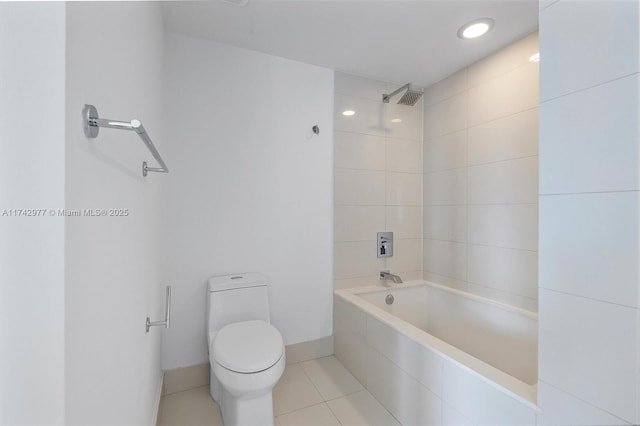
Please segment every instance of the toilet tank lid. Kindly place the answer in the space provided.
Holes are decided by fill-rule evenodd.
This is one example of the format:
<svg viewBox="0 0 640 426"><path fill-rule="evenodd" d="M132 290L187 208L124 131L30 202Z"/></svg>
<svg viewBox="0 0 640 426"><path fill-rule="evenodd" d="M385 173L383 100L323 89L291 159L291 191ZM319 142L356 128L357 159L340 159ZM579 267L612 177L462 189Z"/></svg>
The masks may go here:
<svg viewBox="0 0 640 426"><path fill-rule="evenodd" d="M263 286L267 286L267 278L259 273L242 273L240 274L214 276L209 279L209 292L213 292L234 289L250 287Z"/></svg>

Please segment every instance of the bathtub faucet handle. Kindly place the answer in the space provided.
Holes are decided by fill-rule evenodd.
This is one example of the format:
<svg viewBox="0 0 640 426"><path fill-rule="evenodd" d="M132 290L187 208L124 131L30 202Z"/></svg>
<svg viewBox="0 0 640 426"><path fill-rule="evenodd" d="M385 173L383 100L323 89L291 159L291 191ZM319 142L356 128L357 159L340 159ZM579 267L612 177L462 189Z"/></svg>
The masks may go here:
<svg viewBox="0 0 640 426"><path fill-rule="evenodd" d="M401 278L397 275L393 274L388 271L380 271L380 280L385 281L388 279L392 279L394 283L398 284L403 282Z"/></svg>

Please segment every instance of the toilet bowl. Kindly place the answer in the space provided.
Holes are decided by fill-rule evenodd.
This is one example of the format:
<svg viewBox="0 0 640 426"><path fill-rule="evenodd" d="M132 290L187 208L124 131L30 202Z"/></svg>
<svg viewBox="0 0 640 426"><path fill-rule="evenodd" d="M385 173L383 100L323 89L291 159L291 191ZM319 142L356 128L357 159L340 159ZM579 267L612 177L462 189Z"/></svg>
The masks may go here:
<svg viewBox="0 0 640 426"><path fill-rule="evenodd" d="M219 331L212 344L210 363L214 374L222 387L221 404L225 426L238 425L273 425L272 390L284 371L285 361L283 340L279 332L271 325L261 320L234 323L226 326Z"/></svg>
<svg viewBox="0 0 640 426"><path fill-rule="evenodd" d="M214 277L209 280L208 318L209 358L211 370L211 395L220 405L224 426L273 425L273 413L272 390L282 375L285 367L285 351L283 339L279 331L269 323L269 314L266 283L266 279L258 274L243 274L234 276Z"/></svg>

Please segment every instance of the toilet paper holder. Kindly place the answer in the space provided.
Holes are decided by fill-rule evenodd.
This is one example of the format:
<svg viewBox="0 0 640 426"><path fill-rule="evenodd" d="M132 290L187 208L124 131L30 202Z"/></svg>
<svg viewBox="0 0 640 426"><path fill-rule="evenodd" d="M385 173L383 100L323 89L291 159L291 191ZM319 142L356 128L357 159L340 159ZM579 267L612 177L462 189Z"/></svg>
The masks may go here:
<svg viewBox="0 0 640 426"><path fill-rule="evenodd" d="M158 326L165 326L165 328L169 328L170 326L171 297L171 286L166 286L166 302L165 306L166 308L165 313L165 317L164 321L151 322L150 317L146 316L146 321L145 328L147 334L151 327Z"/></svg>

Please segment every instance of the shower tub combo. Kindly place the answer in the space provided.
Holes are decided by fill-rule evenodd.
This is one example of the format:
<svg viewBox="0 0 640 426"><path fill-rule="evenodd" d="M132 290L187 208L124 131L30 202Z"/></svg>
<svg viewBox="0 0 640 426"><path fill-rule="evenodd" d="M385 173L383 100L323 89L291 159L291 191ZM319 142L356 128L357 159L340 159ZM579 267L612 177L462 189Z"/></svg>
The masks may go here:
<svg viewBox="0 0 640 426"><path fill-rule="evenodd" d="M536 425L537 339L537 314L425 281L414 281L385 288L379 286L336 290L334 294L334 337L335 355L356 378L404 425L460 424L493 425Z"/></svg>

